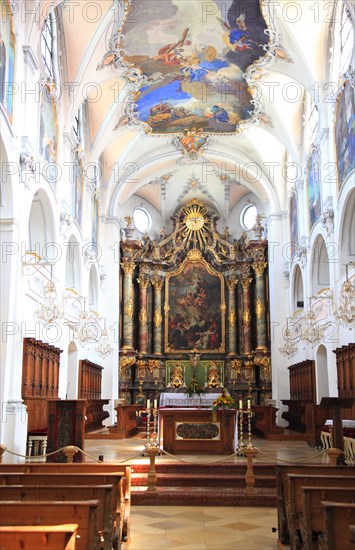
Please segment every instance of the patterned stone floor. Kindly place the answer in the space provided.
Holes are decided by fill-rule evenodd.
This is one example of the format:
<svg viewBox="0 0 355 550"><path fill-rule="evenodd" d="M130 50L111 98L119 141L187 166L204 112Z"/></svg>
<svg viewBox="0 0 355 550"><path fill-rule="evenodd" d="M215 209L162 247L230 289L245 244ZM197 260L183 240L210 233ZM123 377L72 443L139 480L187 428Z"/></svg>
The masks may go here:
<svg viewBox="0 0 355 550"><path fill-rule="evenodd" d="M272 527L277 527L277 513L276 508L260 507L228 507L138 506L133 506L131 510L131 541L125 544L123 550L161 550L165 549L184 550L277 550L277 533L272 533ZM329 463L327 455L309 447L304 441L267 441L253 437L252 442L259 450L255 460L260 462L293 461L303 461L319 463ZM104 461L125 460L134 456L128 463L147 463L147 457L142 457L141 452L144 447L144 440L131 439L129 440L85 440L85 451L95 458L104 454ZM179 457L160 456L156 461L169 462L179 459L188 462L213 462L226 458L222 456L209 456L179 455ZM245 457L233 456L226 461L226 468L228 462L245 462Z"/></svg>
<svg viewBox="0 0 355 550"><path fill-rule="evenodd" d="M165 549L188 550L277 550L277 533L273 533L271 529L277 526L277 514L275 508L219 507L184 507L172 506L162 507L141 506L131 508L131 522L132 530L130 542L124 545L124 550L161 550Z"/></svg>

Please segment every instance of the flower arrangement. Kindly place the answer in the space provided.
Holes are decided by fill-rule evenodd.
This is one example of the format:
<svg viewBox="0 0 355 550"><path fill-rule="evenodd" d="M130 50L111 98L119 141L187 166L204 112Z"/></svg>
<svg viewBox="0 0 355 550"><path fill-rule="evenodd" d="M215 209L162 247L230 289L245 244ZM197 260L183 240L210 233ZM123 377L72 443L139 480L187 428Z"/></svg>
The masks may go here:
<svg viewBox="0 0 355 550"><path fill-rule="evenodd" d="M190 397L195 394L199 395L205 392L204 388L200 385L195 376L194 376L191 381L186 388L185 394L186 394Z"/></svg>
<svg viewBox="0 0 355 550"><path fill-rule="evenodd" d="M226 409L237 408L237 404L225 388L224 388L221 395L213 402L212 408L214 411L222 409Z"/></svg>

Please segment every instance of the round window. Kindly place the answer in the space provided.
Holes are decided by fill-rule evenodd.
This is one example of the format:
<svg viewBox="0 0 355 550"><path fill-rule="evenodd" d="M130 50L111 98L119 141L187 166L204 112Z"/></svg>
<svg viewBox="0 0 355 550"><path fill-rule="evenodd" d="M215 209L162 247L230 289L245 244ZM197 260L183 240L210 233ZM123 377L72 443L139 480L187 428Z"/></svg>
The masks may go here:
<svg viewBox="0 0 355 550"><path fill-rule="evenodd" d="M141 207L136 207L133 214L133 219L135 227L139 232L144 233L148 231L151 225L151 217L147 210L145 208Z"/></svg>
<svg viewBox="0 0 355 550"><path fill-rule="evenodd" d="M241 224L245 230L251 230L254 226L256 221L257 211L257 207L253 204L248 204L242 211L240 221L241 219Z"/></svg>

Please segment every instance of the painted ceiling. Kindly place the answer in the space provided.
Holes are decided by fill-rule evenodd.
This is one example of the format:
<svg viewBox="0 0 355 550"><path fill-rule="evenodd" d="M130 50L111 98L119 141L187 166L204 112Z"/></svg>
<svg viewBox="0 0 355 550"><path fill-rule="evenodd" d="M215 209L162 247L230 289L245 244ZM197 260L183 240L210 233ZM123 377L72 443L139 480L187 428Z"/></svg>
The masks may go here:
<svg viewBox="0 0 355 550"><path fill-rule="evenodd" d="M267 26L260 9L259 0L213 0L208 2L201 0L138 0L132 4L124 23L122 42L125 62L141 71L143 75L142 84L134 99L135 111L139 120L149 125L149 131L158 134L178 133L186 129L201 128L208 133L234 133L240 123L251 118L254 110L253 99L244 72L266 54L262 47L268 44L269 38L265 32Z"/></svg>

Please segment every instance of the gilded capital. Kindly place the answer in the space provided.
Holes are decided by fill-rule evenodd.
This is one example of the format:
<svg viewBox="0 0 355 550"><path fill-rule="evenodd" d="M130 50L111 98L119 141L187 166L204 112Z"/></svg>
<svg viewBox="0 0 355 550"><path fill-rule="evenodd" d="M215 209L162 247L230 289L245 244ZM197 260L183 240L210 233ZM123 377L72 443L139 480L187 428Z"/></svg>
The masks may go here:
<svg viewBox="0 0 355 550"><path fill-rule="evenodd" d="M262 276L267 266L267 262L256 262L253 264L253 268L257 276Z"/></svg>
<svg viewBox="0 0 355 550"><path fill-rule="evenodd" d="M155 291L160 291L162 288L164 283L164 279L157 276L154 276L152 280L152 283L154 287Z"/></svg>
<svg viewBox="0 0 355 550"><path fill-rule="evenodd" d="M148 287L150 283L150 281L147 277L143 276L141 276L137 281L139 285L141 290L146 290Z"/></svg>
<svg viewBox="0 0 355 550"><path fill-rule="evenodd" d="M136 266L135 263L131 260L124 259L121 264L121 266L126 276L127 275L132 275Z"/></svg>
<svg viewBox="0 0 355 550"><path fill-rule="evenodd" d="M226 280L226 283L230 292L233 292L238 282L236 277L234 276L233 276Z"/></svg>
<svg viewBox="0 0 355 550"><path fill-rule="evenodd" d="M241 279L241 283L243 287L243 290L248 290L252 281L252 278L249 278L245 279Z"/></svg>

